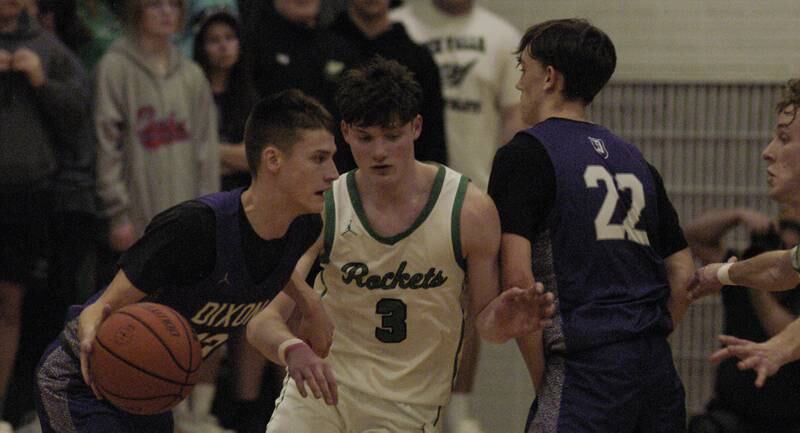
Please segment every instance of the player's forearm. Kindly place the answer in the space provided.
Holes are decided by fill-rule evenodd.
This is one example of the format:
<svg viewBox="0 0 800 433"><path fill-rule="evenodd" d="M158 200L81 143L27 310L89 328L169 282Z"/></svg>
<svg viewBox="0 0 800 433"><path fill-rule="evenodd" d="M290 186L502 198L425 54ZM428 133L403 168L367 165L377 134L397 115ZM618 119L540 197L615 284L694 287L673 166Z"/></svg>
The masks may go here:
<svg viewBox="0 0 800 433"><path fill-rule="evenodd" d="M545 368L545 361L543 343L543 332L539 331L516 339L517 345L524 360L530 376L533 385L538 394L541 389Z"/></svg>
<svg viewBox="0 0 800 433"><path fill-rule="evenodd" d="M770 251L740 262L733 263L728 269L728 275L735 284L767 291L782 291L791 289L800 284L800 274L793 268L791 258L793 250Z"/></svg>
<svg viewBox="0 0 800 433"><path fill-rule="evenodd" d="M490 342L500 344L506 342L510 337L504 333L504 329L498 324L497 317L497 307L500 301L500 297L495 297L490 303L485 306L481 312L477 315L475 325L477 331L480 337Z"/></svg>
<svg viewBox="0 0 800 433"><path fill-rule="evenodd" d="M687 248L671 255L665 259L665 263L670 289L670 296L668 300L668 308L673 322L673 326L677 326L683 317L690 303L688 295L688 286L694 274L694 265L691 254Z"/></svg>
<svg viewBox="0 0 800 433"><path fill-rule="evenodd" d="M279 312L271 310L269 305L266 309L251 319L246 328L246 337L249 343L268 359L274 363L281 364L278 353L280 345L284 342L295 337Z"/></svg>
<svg viewBox="0 0 800 433"><path fill-rule="evenodd" d="M741 213L739 209L714 209L704 213L688 223L685 227L684 233L688 242L693 248L698 245L711 246L718 247L722 238L726 233L740 223L740 217Z"/></svg>
<svg viewBox="0 0 800 433"><path fill-rule="evenodd" d="M780 359L779 362L783 365L790 362L800 360L800 319L796 319L780 332L770 339L769 341L775 343L776 347L780 347L784 349L782 352L788 355L784 358Z"/></svg>

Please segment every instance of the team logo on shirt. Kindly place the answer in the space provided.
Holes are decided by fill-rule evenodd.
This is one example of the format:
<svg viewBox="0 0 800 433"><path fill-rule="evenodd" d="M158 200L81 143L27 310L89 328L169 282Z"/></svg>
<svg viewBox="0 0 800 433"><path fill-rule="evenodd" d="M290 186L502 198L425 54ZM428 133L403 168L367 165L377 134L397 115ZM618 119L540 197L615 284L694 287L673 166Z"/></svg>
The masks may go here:
<svg viewBox="0 0 800 433"><path fill-rule="evenodd" d="M599 155L603 157L603 159L607 159L609 155L606 147L603 140L598 138L591 137L587 137L591 144L593 148Z"/></svg>
<svg viewBox="0 0 800 433"><path fill-rule="evenodd" d="M478 59L475 59L463 65L456 62L450 63L446 63L441 66L441 73L442 79L446 86L451 87L459 87L467 76L477 63Z"/></svg>
<svg viewBox="0 0 800 433"><path fill-rule="evenodd" d="M412 273L406 272L407 261L402 261L399 265L396 271L382 274L370 274L369 268L366 264L358 262L350 262L342 266L341 270L342 274L342 279L345 284L355 283L357 287L364 288L371 290L379 289L386 290L398 288L403 289L428 289L442 286L447 281L448 277L443 275L443 271L432 267L428 269L425 273L420 272Z"/></svg>

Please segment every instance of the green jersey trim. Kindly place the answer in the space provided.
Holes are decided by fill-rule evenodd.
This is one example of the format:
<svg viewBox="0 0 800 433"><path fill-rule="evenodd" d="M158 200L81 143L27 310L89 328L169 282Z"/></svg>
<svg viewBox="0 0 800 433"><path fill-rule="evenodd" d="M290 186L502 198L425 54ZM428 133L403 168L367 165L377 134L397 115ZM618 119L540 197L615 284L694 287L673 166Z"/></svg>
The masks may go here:
<svg viewBox="0 0 800 433"><path fill-rule="evenodd" d="M461 240L461 235L460 218L466 193L469 183L469 178L462 175L460 179L453 205L451 225L451 234L456 263L466 272L466 261L463 255Z"/></svg>
<svg viewBox="0 0 800 433"><path fill-rule="evenodd" d="M336 223L335 204L333 190L329 189L324 192L324 207L325 211L324 232L324 239L323 248L320 254L320 263L324 264L329 263L330 255L334 242Z"/></svg>
<svg viewBox="0 0 800 433"><path fill-rule="evenodd" d="M394 236L386 237L380 235L374 231L369 222L365 212L363 206L355 181L355 170L348 173L346 179L348 191L353 208L361 223L370 236L380 243L392 245L402 240L407 237L417 229L426 219L432 211L441 191L445 177L445 170L444 166L439 166L428 201L412 225L404 231Z"/></svg>

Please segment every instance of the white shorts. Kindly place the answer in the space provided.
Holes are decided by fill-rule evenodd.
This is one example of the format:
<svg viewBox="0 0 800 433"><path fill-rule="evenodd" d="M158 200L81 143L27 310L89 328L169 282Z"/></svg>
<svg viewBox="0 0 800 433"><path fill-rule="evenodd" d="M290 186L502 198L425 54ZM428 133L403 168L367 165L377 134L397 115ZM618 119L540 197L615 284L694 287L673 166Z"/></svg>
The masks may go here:
<svg viewBox="0 0 800 433"><path fill-rule="evenodd" d="M307 399L301 396L294 381L287 377L282 391L276 402L275 408L265 433L439 433L441 429L441 406L416 405L381 399L338 384L338 404L334 406L326 405L323 399L315 399L309 390Z"/></svg>

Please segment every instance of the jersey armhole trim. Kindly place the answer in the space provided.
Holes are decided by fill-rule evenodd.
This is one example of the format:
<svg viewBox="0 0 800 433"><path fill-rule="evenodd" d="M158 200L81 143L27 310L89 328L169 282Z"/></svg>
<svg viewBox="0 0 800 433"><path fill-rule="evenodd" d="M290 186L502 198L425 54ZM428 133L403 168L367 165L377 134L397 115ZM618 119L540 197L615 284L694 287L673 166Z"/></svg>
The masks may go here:
<svg viewBox="0 0 800 433"><path fill-rule="evenodd" d="M469 184L469 179L465 176L461 175L453 205L451 220L451 236L455 258L456 262L462 269L466 271L467 264L463 254L461 242L461 229L460 225L461 219L461 212L467 188Z"/></svg>
<svg viewBox="0 0 800 433"><path fill-rule="evenodd" d="M330 189L324 192L324 202L325 215L323 223L324 223L324 234L323 247L320 256L320 263L329 263L330 255L334 243L336 220L336 212L333 189Z"/></svg>

